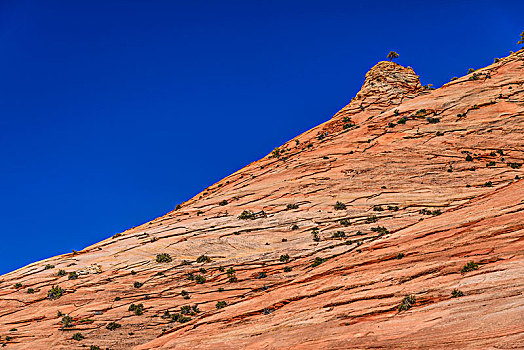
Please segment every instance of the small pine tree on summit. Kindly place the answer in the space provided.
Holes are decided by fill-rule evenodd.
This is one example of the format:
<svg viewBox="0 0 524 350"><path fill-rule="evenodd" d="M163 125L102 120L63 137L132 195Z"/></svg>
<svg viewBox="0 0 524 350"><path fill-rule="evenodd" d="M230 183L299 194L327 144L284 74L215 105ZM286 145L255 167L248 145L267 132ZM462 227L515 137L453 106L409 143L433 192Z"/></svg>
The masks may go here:
<svg viewBox="0 0 524 350"><path fill-rule="evenodd" d="M388 55L387 56L387 57L391 62L394 58L395 59L399 57L399 54L394 51L390 51Z"/></svg>
<svg viewBox="0 0 524 350"><path fill-rule="evenodd" d="M520 34L521 38L520 40L517 44L521 45L519 44L524 44L524 31Z"/></svg>

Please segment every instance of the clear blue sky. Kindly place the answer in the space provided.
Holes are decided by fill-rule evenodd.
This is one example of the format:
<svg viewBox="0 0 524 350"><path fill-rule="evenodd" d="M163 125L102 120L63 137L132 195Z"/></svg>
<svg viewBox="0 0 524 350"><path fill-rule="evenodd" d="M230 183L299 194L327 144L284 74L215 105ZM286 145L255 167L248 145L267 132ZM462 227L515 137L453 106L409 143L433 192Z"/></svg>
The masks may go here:
<svg viewBox="0 0 524 350"><path fill-rule="evenodd" d="M524 1L270 1L266 0L212 1L105 1L0 0L0 228L2 236L0 274L40 259L78 249L161 215L223 177L270 152L276 146L331 117L357 93L366 71L393 49L400 54L399 63L412 66L425 84L441 85L454 76L464 75L469 67L480 68L520 47L516 45L524 26Z"/></svg>

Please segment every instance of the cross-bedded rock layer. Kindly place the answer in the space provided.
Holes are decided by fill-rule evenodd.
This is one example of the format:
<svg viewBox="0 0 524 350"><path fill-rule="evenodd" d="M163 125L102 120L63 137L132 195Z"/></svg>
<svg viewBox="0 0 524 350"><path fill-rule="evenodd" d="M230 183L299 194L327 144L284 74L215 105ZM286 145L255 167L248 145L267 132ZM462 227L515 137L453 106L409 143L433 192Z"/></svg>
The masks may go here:
<svg viewBox="0 0 524 350"><path fill-rule="evenodd" d="M412 69L382 61L369 72L358 96L330 120L281 146L278 158L271 155L249 165L212 186L164 216L77 252L47 259L2 276L0 286L0 341L15 349L100 347L114 349L197 348L201 349L272 348L516 348L524 342L524 170L524 50L487 67L453 81L436 90L424 89ZM47 295L54 285L62 288L62 296L51 301ZM73 318L66 328L58 312ZM166 262L156 262L157 254L170 254ZM111 321L121 325L112 331L106 327ZM74 333L81 333L84 339L71 340ZM138 313L130 304L144 306Z"/></svg>

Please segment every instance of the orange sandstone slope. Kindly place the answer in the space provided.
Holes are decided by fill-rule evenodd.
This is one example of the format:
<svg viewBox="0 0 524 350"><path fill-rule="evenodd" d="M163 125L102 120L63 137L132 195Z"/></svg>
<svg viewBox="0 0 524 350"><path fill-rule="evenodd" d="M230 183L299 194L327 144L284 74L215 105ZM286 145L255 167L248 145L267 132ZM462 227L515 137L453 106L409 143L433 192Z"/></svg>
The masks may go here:
<svg viewBox="0 0 524 350"><path fill-rule="evenodd" d="M79 251L38 262L0 277L0 341L12 349L59 348L74 349L94 345L104 349L134 349L341 348L518 348L524 343L524 167L524 49L435 90L423 88L412 69L382 61L370 70L360 93L333 118L281 146L277 157L270 155L234 173L166 215ZM157 255L165 253L167 262L156 262Z"/></svg>

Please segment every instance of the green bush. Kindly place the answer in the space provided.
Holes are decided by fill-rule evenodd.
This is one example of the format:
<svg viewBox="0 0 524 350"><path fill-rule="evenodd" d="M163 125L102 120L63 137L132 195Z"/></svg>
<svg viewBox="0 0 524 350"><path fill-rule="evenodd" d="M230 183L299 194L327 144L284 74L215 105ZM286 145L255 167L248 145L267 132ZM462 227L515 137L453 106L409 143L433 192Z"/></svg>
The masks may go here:
<svg viewBox="0 0 524 350"><path fill-rule="evenodd" d="M295 224L291 226L291 230L294 230L292 231L297 230L299 229L299 226Z"/></svg>
<svg viewBox="0 0 524 350"><path fill-rule="evenodd" d="M73 271L74 272L69 272L68 276L68 280L73 280L78 278L78 277L77 273Z"/></svg>
<svg viewBox="0 0 524 350"><path fill-rule="evenodd" d="M374 232L381 234L379 235L384 235L389 233L389 232L386 228L381 226L379 226L371 228L371 231Z"/></svg>
<svg viewBox="0 0 524 350"><path fill-rule="evenodd" d="M244 210L240 215L238 218L243 220L254 219L255 219L255 216L253 212L248 210Z"/></svg>
<svg viewBox="0 0 524 350"><path fill-rule="evenodd" d="M316 257L313 263L312 263L311 267L315 267L325 262L326 260L327 262L327 259L319 258L321 257Z"/></svg>
<svg viewBox="0 0 524 350"><path fill-rule="evenodd" d="M341 225L346 227L350 225L350 220L348 219L341 219L340 222Z"/></svg>
<svg viewBox="0 0 524 350"><path fill-rule="evenodd" d="M170 255L166 253L161 253L156 256L156 262L161 263L168 263L172 261L172 259Z"/></svg>
<svg viewBox="0 0 524 350"><path fill-rule="evenodd" d="M279 147L275 147L275 148L272 152L271 156L274 158L279 158L281 154L281 151Z"/></svg>
<svg viewBox="0 0 524 350"><path fill-rule="evenodd" d="M461 270L462 273L465 273L476 270L479 268L479 265L475 263L472 261L471 261L466 264L465 264Z"/></svg>
<svg viewBox="0 0 524 350"><path fill-rule="evenodd" d="M318 242L320 241L320 238L318 228L317 230L316 228L312 230L313 241Z"/></svg>
<svg viewBox="0 0 524 350"><path fill-rule="evenodd" d="M293 209L297 209L299 208L298 204L287 204L287 209L289 210Z"/></svg>
<svg viewBox="0 0 524 350"><path fill-rule="evenodd" d="M408 119L405 117L401 117L397 122L397 124L405 124Z"/></svg>
<svg viewBox="0 0 524 350"><path fill-rule="evenodd" d="M219 203L220 206L224 206L228 204L228 201L227 200L223 200L220 202Z"/></svg>
<svg viewBox="0 0 524 350"><path fill-rule="evenodd" d="M282 262L286 262L289 261L290 258L288 254L283 254L285 255L281 255L279 260Z"/></svg>
<svg viewBox="0 0 524 350"><path fill-rule="evenodd" d="M339 201L337 201L334 207L335 210L342 210L346 209L346 205L343 203Z"/></svg>
<svg viewBox="0 0 524 350"><path fill-rule="evenodd" d="M59 322L61 323L63 328L68 328L73 327L73 318L68 315L64 315L66 316L63 316L61 321Z"/></svg>
<svg viewBox="0 0 524 350"><path fill-rule="evenodd" d="M260 272L256 278L259 279L266 278L267 276L266 272Z"/></svg>
<svg viewBox="0 0 524 350"><path fill-rule="evenodd" d="M22 287L22 284L20 283L16 283L14 286L14 288L18 289Z"/></svg>
<svg viewBox="0 0 524 350"><path fill-rule="evenodd" d="M467 161L473 161L473 157L472 156L468 154L465 159Z"/></svg>
<svg viewBox="0 0 524 350"><path fill-rule="evenodd" d="M218 301L216 304L216 309L220 309L226 307L227 305L228 304L224 301Z"/></svg>
<svg viewBox="0 0 524 350"><path fill-rule="evenodd" d="M411 308L416 301L416 297L413 295L409 295L404 297L399 306L398 309L399 313L401 311L405 311Z"/></svg>
<svg viewBox="0 0 524 350"><path fill-rule="evenodd" d="M290 267L284 267L283 271L286 272L291 272L292 270L292 268Z"/></svg>
<svg viewBox="0 0 524 350"><path fill-rule="evenodd" d="M209 258L209 257L205 255L203 255L199 256L196 260L197 263L207 263L211 262L211 258Z"/></svg>
<svg viewBox="0 0 524 350"><path fill-rule="evenodd" d="M28 288L27 293L29 294L33 294L35 292L33 288Z"/></svg>
<svg viewBox="0 0 524 350"><path fill-rule="evenodd" d="M377 216L373 215L372 216L368 216L366 219L366 223L374 223L378 221L378 220Z"/></svg>
<svg viewBox="0 0 524 350"><path fill-rule="evenodd" d="M455 298L464 296L464 293L461 291L457 289L454 289L451 294L453 298Z"/></svg>
<svg viewBox="0 0 524 350"><path fill-rule="evenodd" d="M62 296L64 292L63 289L58 286L53 286L49 292L48 292L47 296L50 300L54 300L58 299Z"/></svg>
<svg viewBox="0 0 524 350"><path fill-rule="evenodd" d="M202 284L206 282L206 278L202 275L197 275L195 278L195 282L198 284Z"/></svg>
<svg viewBox="0 0 524 350"><path fill-rule="evenodd" d="M111 322L106 325L106 329L113 331L121 327L122 326L118 323L114 322Z"/></svg>
<svg viewBox="0 0 524 350"><path fill-rule="evenodd" d="M79 341L85 338L82 334L78 332L79 333L74 333L72 337L73 340Z"/></svg>
<svg viewBox="0 0 524 350"><path fill-rule="evenodd" d="M130 311L134 312L135 315L139 315L138 316L143 314L143 310L144 308L143 304L139 303L141 304L134 305L136 304L131 304L128 309L128 311Z"/></svg>
<svg viewBox="0 0 524 350"><path fill-rule="evenodd" d="M345 232L341 231L337 231L333 233L332 238L344 238L345 236Z"/></svg>
<svg viewBox="0 0 524 350"><path fill-rule="evenodd" d="M44 268L45 270L52 269L55 267L54 265L50 264L46 264Z"/></svg>
<svg viewBox="0 0 524 350"><path fill-rule="evenodd" d="M57 272L57 276L64 276L66 275L66 271L61 269Z"/></svg>

